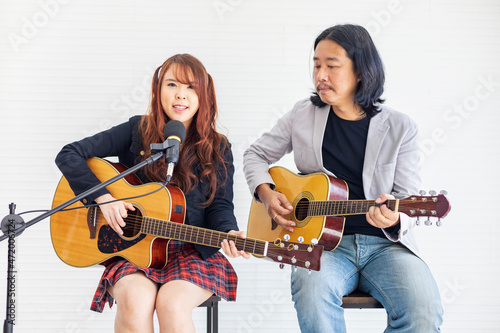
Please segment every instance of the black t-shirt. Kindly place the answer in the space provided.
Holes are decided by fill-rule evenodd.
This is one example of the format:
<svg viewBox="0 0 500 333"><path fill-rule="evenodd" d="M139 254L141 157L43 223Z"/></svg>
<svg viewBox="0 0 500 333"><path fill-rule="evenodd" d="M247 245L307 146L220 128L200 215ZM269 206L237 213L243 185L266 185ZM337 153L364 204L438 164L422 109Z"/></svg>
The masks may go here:
<svg viewBox="0 0 500 333"><path fill-rule="evenodd" d="M348 199L366 199L364 195L362 175L368 130L370 119L366 117L357 121L350 121L339 118L331 108L330 110L323 140L322 148L323 164L325 168L333 173L339 178L345 180L348 186ZM385 237L381 229L372 226L366 220L365 214L346 216L346 221L344 230L344 234L358 234L373 235Z"/></svg>

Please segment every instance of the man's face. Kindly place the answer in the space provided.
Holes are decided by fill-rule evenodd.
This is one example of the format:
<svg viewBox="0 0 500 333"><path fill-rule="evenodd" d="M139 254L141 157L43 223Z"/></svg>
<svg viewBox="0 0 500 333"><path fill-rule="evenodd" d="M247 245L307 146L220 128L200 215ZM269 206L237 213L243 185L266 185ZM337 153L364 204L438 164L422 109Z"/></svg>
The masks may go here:
<svg viewBox="0 0 500 333"><path fill-rule="evenodd" d="M345 49L335 42L330 40L321 40L318 44L315 50L314 57L314 77L316 90L323 102L341 108L348 106L352 106L358 83L360 80L351 60L347 55Z"/></svg>

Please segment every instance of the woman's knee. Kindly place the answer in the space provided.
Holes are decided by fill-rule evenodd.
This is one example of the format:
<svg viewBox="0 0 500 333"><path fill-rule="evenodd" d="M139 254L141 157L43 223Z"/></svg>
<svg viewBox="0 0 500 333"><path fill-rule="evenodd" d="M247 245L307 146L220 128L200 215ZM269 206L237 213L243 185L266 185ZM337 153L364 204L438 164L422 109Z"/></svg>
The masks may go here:
<svg viewBox="0 0 500 333"><path fill-rule="evenodd" d="M141 332L141 327L152 327L156 296L157 292L157 285L142 274L133 274L124 277L118 281L109 291L115 299L117 304L117 312L115 322L115 326L123 328L125 331L136 332Z"/></svg>
<svg viewBox="0 0 500 333"><path fill-rule="evenodd" d="M130 332L149 332L148 328L152 328L154 311L154 305L140 300L132 301L128 299L123 299L117 303L117 312L115 320L115 326L119 331Z"/></svg>
<svg viewBox="0 0 500 333"><path fill-rule="evenodd" d="M175 280L161 286L156 299L156 310L160 325L166 331L172 330L172 328L178 328L183 331L188 331L193 327L192 316L192 310L211 296L212 292L186 281L180 280Z"/></svg>

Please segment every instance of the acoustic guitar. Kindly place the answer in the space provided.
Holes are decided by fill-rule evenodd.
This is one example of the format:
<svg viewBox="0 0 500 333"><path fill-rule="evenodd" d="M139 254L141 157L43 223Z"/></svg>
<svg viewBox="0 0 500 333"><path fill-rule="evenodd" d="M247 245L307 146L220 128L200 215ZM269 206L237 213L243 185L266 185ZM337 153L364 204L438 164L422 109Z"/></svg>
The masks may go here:
<svg viewBox="0 0 500 333"><path fill-rule="evenodd" d="M276 190L284 194L293 206L292 212L284 217L297 223L292 233L284 229L271 219L263 203L252 200L247 231L248 236L270 241L274 241L278 239L301 243L309 243L323 245L326 250L335 250L342 237L346 215L366 214L371 206L381 206L373 200L348 200L348 188L345 181L322 173L315 173L307 175L299 175L285 168L277 166L268 170L276 186ZM393 211L404 213L411 217L419 217L423 216L441 218L445 217L450 209L449 202L443 194L435 196L413 196L403 199L386 200L385 204Z"/></svg>
<svg viewBox="0 0 500 333"><path fill-rule="evenodd" d="M219 248L223 239L234 241L238 250L242 250L260 257L265 257L280 263L294 265L314 270L320 270L320 258L324 247L276 240L270 242L249 237L245 239L226 233L184 224L185 218L185 198L183 193L178 187L156 183L141 184L136 176L127 176L106 187L115 198L132 198L124 200L135 206L135 211L128 211L128 215L124 220L126 224L123 235L119 235L109 227L98 206L87 208L80 202L75 203L63 211L52 215L50 222L50 232L54 249L60 259L71 266L84 267L104 263L116 257L121 257L140 267L164 268L168 262L167 253L168 242L172 239ZM101 182L107 180L127 169L122 165L97 158L92 158L86 161L88 165ZM75 196L65 177L62 177L57 187L53 201L53 208L71 199Z"/></svg>

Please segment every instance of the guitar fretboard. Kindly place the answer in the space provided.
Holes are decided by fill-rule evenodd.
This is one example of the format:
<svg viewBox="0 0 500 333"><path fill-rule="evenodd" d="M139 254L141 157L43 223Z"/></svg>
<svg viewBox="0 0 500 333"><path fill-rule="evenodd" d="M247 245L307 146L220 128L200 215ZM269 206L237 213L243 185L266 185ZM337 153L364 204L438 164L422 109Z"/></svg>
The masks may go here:
<svg viewBox="0 0 500 333"><path fill-rule="evenodd" d="M167 238L219 248L222 241L225 239L234 241L237 249L254 254L266 256L268 247L268 242L250 238L245 239L231 234L193 226L173 222L147 217L143 217L142 220L141 232L152 235Z"/></svg>
<svg viewBox="0 0 500 333"><path fill-rule="evenodd" d="M353 215L366 214L371 206L379 206L386 204L390 210L397 211L398 199L394 200L388 200L382 204L375 203L375 200L351 200L317 201L313 201L309 203L307 213L308 216L334 216Z"/></svg>

